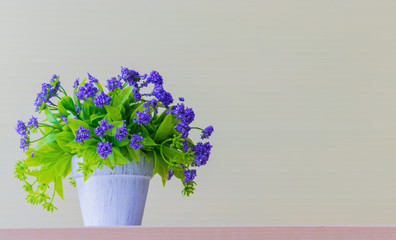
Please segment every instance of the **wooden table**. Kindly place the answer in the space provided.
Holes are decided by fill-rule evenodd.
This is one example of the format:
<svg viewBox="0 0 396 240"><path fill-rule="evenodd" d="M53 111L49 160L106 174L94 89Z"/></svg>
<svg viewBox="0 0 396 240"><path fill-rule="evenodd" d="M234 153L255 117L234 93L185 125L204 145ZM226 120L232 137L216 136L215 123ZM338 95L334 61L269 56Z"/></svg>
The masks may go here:
<svg viewBox="0 0 396 240"><path fill-rule="evenodd" d="M199 226L195 227L106 227L96 228L92 227L88 228L60 228L0 229L0 240L30 240L63 239L67 240L74 239L78 240L87 239L97 240L106 239L116 240L119 239L154 239L158 240L177 239L189 240L202 239L206 240L217 239L249 239L247 240L266 239L276 240L285 239L289 240L300 239L308 240L311 239L320 240L341 239L350 240L357 239L362 240L371 239L375 240L392 239L396 239L396 226L212 226Z"/></svg>

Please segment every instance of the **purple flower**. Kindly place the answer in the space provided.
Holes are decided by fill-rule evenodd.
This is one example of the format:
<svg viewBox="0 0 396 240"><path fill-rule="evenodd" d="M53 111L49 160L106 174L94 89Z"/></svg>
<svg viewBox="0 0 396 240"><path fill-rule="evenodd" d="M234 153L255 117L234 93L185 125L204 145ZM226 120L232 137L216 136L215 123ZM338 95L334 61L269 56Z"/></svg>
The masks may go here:
<svg viewBox="0 0 396 240"><path fill-rule="evenodd" d="M31 153L31 157L34 157L34 153L36 153L32 151Z"/></svg>
<svg viewBox="0 0 396 240"><path fill-rule="evenodd" d="M181 119L184 123L189 124L193 122L195 118L195 114L192 108L186 108L183 116L181 116Z"/></svg>
<svg viewBox="0 0 396 240"><path fill-rule="evenodd" d="M116 134L113 136L119 141L123 141L121 140L126 139L128 135L128 131L125 124L121 127L117 127L116 130Z"/></svg>
<svg viewBox="0 0 396 240"><path fill-rule="evenodd" d="M115 126L109 123L107 123L107 119L102 119L104 120L99 121L99 125L98 127L94 129L95 134L100 137L102 137L105 133L106 129L107 130L111 131L113 128Z"/></svg>
<svg viewBox="0 0 396 240"><path fill-rule="evenodd" d="M25 137L21 138L20 143L20 148L25 152L29 146L29 143L27 139L27 136L23 136Z"/></svg>
<svg viewBox="0 0 396 240"><path fill-rule="evenodd" d="M182 140L183 146L183 150L187 152L191 147L192 149L192 147L188 145L186 140L184 140L183 142Z"/></svg>
<svg viewBox="0 0 396 240"><path fill-rule="evenodd" d="M201 139L205 139L206 138L208 139L210 137L214 130L213 126L209 126L207 127L203 130L201 135Z"/></svg>
<svg viewBox="0 0 396 240"><path fill-rule="evenodd" d="M183 123L187 125L193 122L195 118L195 114L192 108L185 108L185 106L183 103L179 103L175 106L174 106L170 112L175 115L176 115L177 119L181 120Z"/></svg>
<svg viewBox="0 0 396 240"><path fill-rule="evenodd" d="M108 91L112 91L116 88L122 89L122 85L121 80L116 79L118 78L113 77L112 78L107 80L107 84L106 87L110 90Z"/></svg>
<svg viewBox="0 0 396 240"><path fill-rule="evenodd" d="M63 115L61 115L61 117L65 124L68 124L68 122L67 119L68 121L67 117L66 117Z"/></svg>
<svg viewBox="0 0 396 240"><path fill-rule="evenodd" d="M181 102L185 101L184 97L179 97L179 101L183 101Z"/></svg>
<svg viewBox="0 0 396 240"><path fill-rule="evenodd" d="M112 154L113 150L112 152L112 143L106 142L99 142L97 145L97 151L99 155L103 158L105 158L109 155Z"/></svg>
<svg viewBox="0 0 396 240"><path fill-rule="evenodd" d="M106 105L110 105L110 100L111 102L112 98L103 92L101 92L97 95L96 95L94 99L93 100L93 101L95 105L96 106L100 108L103 108L104 103Z"/></svg>
<svg viewBox="0 0 396 240"><path fill-rule="evenodd" d="M133 94L134 92L133 97L137 100L141 100L141 94L139 92L138 88L134 87L133 90Z"/></svg>
<svg viewBox="0 0 396 240"><path fill-rule="evenodd" d="M50 79L50 84L46 83L43 83L42 85L41 92L38 93L36 98L34 102L34 104L36 107L35 111L37 111L47 103L51 101L49 100L54 96L56 96L59 89L60 85L59 77L57 75L53 75L51 81Z"/></svg>
<svg viewBox="0 0 396 240"><path fill-rule="evenodd" d="M204 143L199 142L197 145L192 147L192 149L195 153L195 158L193 164L194 166L198 166L198 167L206 164L209 158L211 149L212 147L209 142Z"/></svg>
<svg viewBox="0 0 396 240"><path fill-rule="evenodd" d="M144 146L140 143L141 141L142 139L143 141L143 137L137 134L131 134L131 141L129 145L129 147L130 147L136 150L143 147Z"/></svg>
<svg viewBox="0 0 396 240"><path fill-rule="evenodd" d="M152 83L156 85L162 85L163 83L163 79L161 75L156 71L152 71L147 79L147 83Z"/></svg>
<svg viewBox="0 0 396 240"><path fill-rule="evenodd" d="M193 181L193 180L196 176L196 170L194 169L190 170L186 169L184 171L185 178L184 181L185 183Z"/></svg>
<svg viewBox="0 0 396 240"><path fill-rule="evenodd" d="M17 126L15 128L16 132L20 135L22 136L26 136L27 134L27 128L24 122L20 120L17 121Z"/></svg>
<svg viewBox="0 0 396 240"><path fill-rule="evenodd" d="M86 102L87 98L91 98L94 97L99 90L92 82L88 82L90 83L85 83L84 86L81 86L79 87L77 92L75 93L76 97Z"/></svg>
<svg viewBox="0 0 396 240"><path fill-rule="evenodd" d="M87 74L90 81L88 82L91 83L98 83L99 82L98 79L97 79L89 74L88 72Z"/></svg>
<svg viewBox="0 0 396 240"><path fill-rule="evenodd" d="M150 107L151 105L154 110L156 114L157 112L158 114L158 104L156 99L152 99L152 100L144 102L142 105L144 107L146 107L146 111L148 112L150 111Z"/></svg>
<svg viewBox="0 0 396 240"><path fill-rule="evenodd" d="M79 79L77 78L74 83L73 86L74 90L75 88L76 90L79 85Z"/></svg>
<svg viewBox="0 0 396 240"><path fill-rule="evenodd" d="M132 85L136 87L138 87L138 84L136 84L140 81L141 77L138 72L134 70L130 70L127 68L121 67L121 75L118 77L123 80L130 85Z"/></svg>
<svg viewBox="0 0 396 240"><path fill-rule="evenodd" d="M178 132L182 133L181 137L185 139L187 139L189 134L189 132L191 129L189 125L183 122L179 122L175 127L175 128Z"/></svg>
<svg viewBox="0 0 396 240"><path fill-rule="evenodd" d="M142 124L148 125L146 124L151 120L152 116L148 113L146 112L148 111L136 111L137 115L137 118L134 118L133 121L136 122L141 125Z"/></svg>
<svg viewBox="0 0 396 240"><path fill-rule="evenodd" d="M153 89L152 93L158 100L159 101L163 104L164 104L167 109L169 106L169 104L173 103L173 99L172 95L168 92L166 92L162 86L163 85L155 85L154 89Z"/></svg>
<svg viewBox="0 0 396 240"><path fill-rule="evenodd" d="M89 134L90 130L85 128L82 126L81 126L76 130L75 135L76 135L75 140L77 142L81 142L81 143L85 140L89 139L90 137L91 136Z"/></svg>
<svg viewBox="0 0 396 240"><path fill-rule="evenodd" d="M167 179L169 180L173 177L174 173L175 172L171 171L171 168L168 173L168 175Z"/></svg>

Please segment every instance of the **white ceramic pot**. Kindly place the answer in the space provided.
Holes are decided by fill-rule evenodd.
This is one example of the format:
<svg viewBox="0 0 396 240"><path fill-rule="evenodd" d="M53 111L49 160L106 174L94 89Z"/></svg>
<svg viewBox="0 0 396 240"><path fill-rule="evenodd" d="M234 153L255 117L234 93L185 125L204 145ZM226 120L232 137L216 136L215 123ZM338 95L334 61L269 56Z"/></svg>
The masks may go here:
<svg viewBox="0 0 396 240"><path fill-rule="evenodd" d="M153 174L153 161L148 162L146 158L141 156L138 163L134 162L114 167L114 171L107 166L103 166L102 170L97 169L88 180L84 182L83 173L75 171L78 169L78 162L83 160L74 156L72 159L72 176L75 180L83 219L85 226L118 226L141 225L149 184Z"/></svg>

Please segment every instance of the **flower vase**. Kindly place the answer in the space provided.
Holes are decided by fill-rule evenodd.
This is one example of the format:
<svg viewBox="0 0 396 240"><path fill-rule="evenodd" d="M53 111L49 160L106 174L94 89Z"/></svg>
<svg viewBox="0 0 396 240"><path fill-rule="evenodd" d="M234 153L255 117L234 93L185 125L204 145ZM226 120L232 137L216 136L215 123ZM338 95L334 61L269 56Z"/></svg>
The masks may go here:
<svg viewBox="0 0 396 240"><path fill-rule="evenodd" d="M141 225L148 191L149 183L153 175L153 161L148 161L144 156L140 156L139 162L130 162L121 166L114 166L114 170L104 165L102 169L95 170L93 174L85 182L82 171L77 171L79 167L78 162L83 162L82 158L72 157L72 176L75 180L82 214L83 220L85 226L118 226Z"/></svg>

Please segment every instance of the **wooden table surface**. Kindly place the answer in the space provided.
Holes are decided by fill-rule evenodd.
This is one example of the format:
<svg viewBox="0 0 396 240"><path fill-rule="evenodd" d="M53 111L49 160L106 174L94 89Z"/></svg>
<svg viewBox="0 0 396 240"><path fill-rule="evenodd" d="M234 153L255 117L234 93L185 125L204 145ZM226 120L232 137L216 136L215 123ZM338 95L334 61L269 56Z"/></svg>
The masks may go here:
<svg viewBox="0 0 396 240"><path fill-rule="evenodd" d="M74 239L93 239L97 240L104 239L109 239L113 240L120 239L159 239L163 240L172 239L186 239L190 240L201 239L207 240L216 239L247 239L251 240L260 239L269 239L273 240L288 239L286 240L301 239L307 240L312 239L319 240L324 239L328 240L333 239L341 239L350 240L357 239L361 240L371 239L375 240L390 239L396 239L396 226L207 226L199 226L195 227L101 227L96 228L92 227L82 228L48 228L10 229L0 229L0 240L19 240Z"/></svg>

